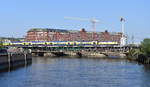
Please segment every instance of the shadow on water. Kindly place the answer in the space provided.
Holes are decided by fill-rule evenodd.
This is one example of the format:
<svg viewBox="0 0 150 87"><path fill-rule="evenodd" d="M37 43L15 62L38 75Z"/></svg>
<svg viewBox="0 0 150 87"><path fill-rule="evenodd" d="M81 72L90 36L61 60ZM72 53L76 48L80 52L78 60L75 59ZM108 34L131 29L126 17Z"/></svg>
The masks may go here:
<svg viewBox="0 0 150 87"><path fill-rule="evenodd" d="M13 67L8 68L0 70L0 73L9 72L10 72L23 68L27 67L32 65L32 63L29 63L25 65L26 64L24 64Z"/></svg>
<svg viewBox="0 0 150 87"><path fill-rule="evenodd" d="M145 71L150 73L150 64L146 64L148 65L144 65L144 69Z"/></svg>

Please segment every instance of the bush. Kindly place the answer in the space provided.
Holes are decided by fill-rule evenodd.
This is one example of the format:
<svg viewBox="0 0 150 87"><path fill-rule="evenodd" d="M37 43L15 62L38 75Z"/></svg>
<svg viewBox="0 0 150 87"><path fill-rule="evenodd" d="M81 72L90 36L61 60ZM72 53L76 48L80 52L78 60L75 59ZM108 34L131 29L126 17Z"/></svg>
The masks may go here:
<svg viewBox="0 0 150 87"><path fill-rule="evenodd" d="M150 38L148 38L144 39L141 43L141 47L140 51L146 56L150 57Z"/></svg>
<svg viewBox="0 0 150 87"><path fill-rule="evenodd" d="M141 49L131 49L129 52L129 56L132 57L136 57L140 54L141 54L143 53L139 50Z"/></svg>

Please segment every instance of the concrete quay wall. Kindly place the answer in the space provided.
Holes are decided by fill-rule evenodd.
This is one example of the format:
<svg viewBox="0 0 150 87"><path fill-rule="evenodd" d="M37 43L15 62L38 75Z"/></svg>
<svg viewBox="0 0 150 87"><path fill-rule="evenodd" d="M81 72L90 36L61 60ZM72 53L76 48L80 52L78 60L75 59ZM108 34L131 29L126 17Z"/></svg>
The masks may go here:
<svg viewBox="0 0 150 87"><path fill-rule="evenodd" d="M8 61L8 55L7 54L4 54L0 55L0 70L3 69L5 69L9 67L9 61L8 63L9 59Z"/></svg>
<svg viewBox="0 0 150 87"><path fill-rule="evenodd" d="M29 53L25 54L27 53L9 53L7 54L0 54L0 70L6 69L13 68L26 65L26 64L30 64L32 61L32 55Z"/></svg>

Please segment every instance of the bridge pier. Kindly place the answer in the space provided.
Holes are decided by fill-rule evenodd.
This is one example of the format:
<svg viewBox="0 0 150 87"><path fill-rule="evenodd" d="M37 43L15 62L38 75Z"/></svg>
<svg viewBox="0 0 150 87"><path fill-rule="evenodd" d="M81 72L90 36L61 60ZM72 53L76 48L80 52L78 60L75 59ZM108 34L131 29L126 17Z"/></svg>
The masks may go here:
<svg viewBox="0 0 150 87"><path fill-rule="evenodd" d="M82 53L81 52L77 52L76 54L78 57L82 57Z"/></svg>
<svg viewBox="0 0 150 87"><path fill-rule="evenodd" d="M44 56L44 52L39 52L38 55L39 56L43 57Z"/></svg>

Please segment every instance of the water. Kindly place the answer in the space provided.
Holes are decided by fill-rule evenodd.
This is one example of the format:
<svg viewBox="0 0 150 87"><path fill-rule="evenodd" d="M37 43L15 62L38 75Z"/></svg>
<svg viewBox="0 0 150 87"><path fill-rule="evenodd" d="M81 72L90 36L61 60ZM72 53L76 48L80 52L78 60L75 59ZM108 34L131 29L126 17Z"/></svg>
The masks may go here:
<svg viewBox="0 0 150 87"><path fill-rule="evenodd" d="M20 68L12 71L10 72L6 72L0 73L0 87L150 87L150 67L146 66L140 65L134 62L130 62L126 60L120 59L90 59L82 58L84 59L72 58L42 58L38 57L40 58L34 58L33 60L33 64L27 67Z"/></svg>

